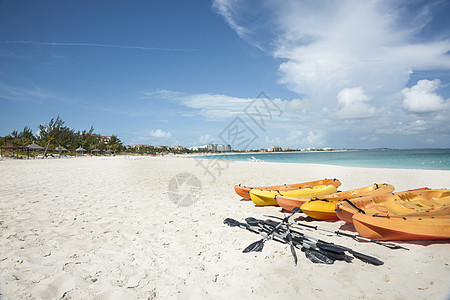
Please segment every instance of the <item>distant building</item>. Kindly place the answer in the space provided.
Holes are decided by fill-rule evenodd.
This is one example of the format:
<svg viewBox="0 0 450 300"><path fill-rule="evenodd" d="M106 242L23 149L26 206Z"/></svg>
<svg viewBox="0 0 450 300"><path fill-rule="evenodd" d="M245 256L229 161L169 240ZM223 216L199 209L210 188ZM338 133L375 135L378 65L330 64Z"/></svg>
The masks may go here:
<svg viewBox="0 0 450 300"><path fill-rule="evenodd" d="M201 151L218 152L222 152L231 151L231 145L212 144L205 144L205 145L194 147L189 148L189 150L196 151Z"/></svg>
<svg viewBox="0 0 450 300"><path fill-rule="evenodd" d="M275 146L271 146L266 150L269 152L275 152L282 151L282 148L279 146L273 145Z"/></svg>
<svg viewBox="0 0 450 300"><path fill-rule="evenodd" d="M220 144L216 145L216 151L219 152L227 152L231 151L231 145L223 145Z"/></svg>
<svg viewBox="0 0 450 300"><path fill-rule="evenodd" d="M110 142L111 138L111 136L101 136L101 141L106 144L109 142Z"/></svg>
<svg viewBox="0 0 450 300"><path fill-rule="evenodd" d="M186 148L182 146L173 146L172 149L180 151L182 151L186 150Z"/></svg>
<svg viewBox="0 0 450 300"><path fill-rule="evenodd" d="M132 148L138 150L138 151L142 149L150 148L154 148L154 146L146 144L137 144L133 146L132 147Z"/></svg>

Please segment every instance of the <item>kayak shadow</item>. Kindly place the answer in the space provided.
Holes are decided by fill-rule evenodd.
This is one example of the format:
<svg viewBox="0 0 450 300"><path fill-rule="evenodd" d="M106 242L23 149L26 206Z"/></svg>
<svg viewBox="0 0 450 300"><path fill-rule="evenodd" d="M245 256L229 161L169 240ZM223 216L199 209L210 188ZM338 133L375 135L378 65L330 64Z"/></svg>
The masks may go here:
<svg viewBox="0 0 450 300"><path fill-rule="evenodd" d="M438 239L434 240L418 240L400 241L391 241L400 244L412 244L422 246L427 246L435 244L450 244L450 239Z"/></svg>

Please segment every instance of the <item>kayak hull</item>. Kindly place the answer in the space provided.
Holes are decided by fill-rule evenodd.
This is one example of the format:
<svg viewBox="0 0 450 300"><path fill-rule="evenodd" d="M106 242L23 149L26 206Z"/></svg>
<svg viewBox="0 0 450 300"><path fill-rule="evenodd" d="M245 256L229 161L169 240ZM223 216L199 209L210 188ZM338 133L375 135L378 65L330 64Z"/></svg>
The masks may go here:
<svg viewBox="0 0 450 300"><path fill-rule="evenodd" d="M286 195L299 197L304 196L304 197L309 196L315 196L333 193L337 191L336 187L333 185L320 185L316 186L287 191L269 190L263 190L251 189L250 194L251 199L257 206L277 205L277 201L275 197L278 195Z"/></svg>
<svg viewBox="0 0 450 300"><path fill-rule="evenodd" d="M360 236L371 239L383 241L400 240L423 240L446 239L450 239L450 216L439 216L435 217L431 216L416 216L392 217L369 215L361 213L358 213L353 216L353 223Z"/></svg>
<svg viewBox="0 0 450 300"><path fill-rule="evenodd" d="M418 189L410 190L390 194L374 196L368 196L350 200L352 204L345 202L340 202L336 204L336 208L335 210L338 218L348 223L352 223L353 221L352 216L358 212L358 209L364 210L367 214L400 214L419 213L422 211L433 210L444 205L434 200L441 198L445 201L447 201L443 198L447 198L446 193L450 191L446 189L439 189L431 190L427 188L422 188ZM450 205L450 198L448 198L448 201Z"/></svg>
<svg viewBox="0 0 450 300"><path fill-rule="evenodd" d="M322 200L328 203L321 205L320 202L313 202L316 204L311 204L309 208L316 212L325 211L324 218L327 214L327 219L337 219L335 211L335 204L346 199L352 199L369 195L378 195L390 193L396 188L389 184L374 184L362 188L339 192L326 195L322 195L317 197L298 197L276 196L277 204L287 211L291 211L295 207L301 207L303 211L304 204L317 200Z"/></svg>
<svg viewBox="0 0 450 300"><path fill-rule="evenodd" d="M334 179L324 179L320 180L292 184L288 184L273 186L265 186L255 187L239 185L235 185L234 188L235 192L241 197L245 199L251 199L249 194L250 190L254 189L263 190L277 190L282 191L289 190L293 190L301 188L306 188L315 186L320 185L333 185L338 188L341 184L340 180Z"/></svg>

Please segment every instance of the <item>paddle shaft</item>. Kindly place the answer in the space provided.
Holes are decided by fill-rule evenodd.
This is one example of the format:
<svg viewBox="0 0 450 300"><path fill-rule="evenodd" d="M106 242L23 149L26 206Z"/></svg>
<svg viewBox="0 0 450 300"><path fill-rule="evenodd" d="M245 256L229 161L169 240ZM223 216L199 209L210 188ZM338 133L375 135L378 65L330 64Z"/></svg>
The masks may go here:
<svg viewBox="0 0 450 300"><path fill-rule="evenodd" d="M316 230L319 230L336 234L342 236L344 236L359 240L370 242L385 246L386 247L394 249L402 249L409 250L409 249L396 244L383 242L367 238L362 237L358 235L355 235L346 233L336 230L336 231L316 226L311 225L303 224L297 221L298 222L291 222L297 225L309 228Z"/></svg>

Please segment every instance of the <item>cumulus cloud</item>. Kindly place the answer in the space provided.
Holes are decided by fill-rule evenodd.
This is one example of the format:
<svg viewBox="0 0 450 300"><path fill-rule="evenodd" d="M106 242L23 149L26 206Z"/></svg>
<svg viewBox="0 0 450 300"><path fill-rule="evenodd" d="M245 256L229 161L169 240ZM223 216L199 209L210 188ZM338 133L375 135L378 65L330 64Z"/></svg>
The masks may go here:
<svg viewBox="0 0 450 300"><path fill-rule="evenodd" d="M412 134L446 127L449 118L443 114L436 114L424 124L422 119L411 117L410 113L436 111L445 107L448 101L437 94L436 83L422 83L416 88L404 89L414 72L440 70L441 74L450 70L450 42L447 31L440 30L433 14L448 5L441 1L419 1L412 7L408 1L366 1L346 0L338 1L276 0L256 1L215 0L214 8L239 35L243 39L252 45L256 44L279 62L278 82L310 101L294 100L286 104L287 110L296 109L304 114L298 114L297 124L285 122L284 127L292 130L293 125L302 125L304 130L303 143L309 131L309 141L325 142L326 135L320 135L317 130L323 130L322 125L313 120L332 120L328 127L337 132L351 131L365 137L375 131L388 133L393 131L394 122L404 122L396 134ZM404 98L403 104L399 99L400 93ZM376 116L377 122L370 120Z"/></svg>
<svg viewBox="0 0 450 300"><path fill-rule="evenodd" d="M170 132L167 132L160 129L155 129L157 130L151 130L150 132L150 136L160 138L167 138L172 136Z"/></svg>
<svg viewBox="0 0 450 300"><path fill-rule="evenodd" d="M258 97L265 101L268 101L263 97L266 95L260 95L253 98L243 98L220 94L206 93L190 94L162 89L155 89L155 90L144 93L142 99L155 99L171 101L194 110L196 114L203 115L207 121L220 121L243 114L247 106ZM280 109L284 108L286 101L277 98L275 99L269 99Z"/></svg>
<svg viewBox="0 0 450 300"><path fill-rule="evenodd" d="M438 79L433 80L421 80L415 85L410 88L404 88L401 92L402 96L404 97L403 102L403 106L407 111L415 113L422 113L438 111L442 110L448 107L448 99L446 102L443 97L436 93L439 90L441 81Z"/></svg>
<svg viewBox="0 0 450 300"><path fill-rule="evenodd" d="M372 116L375 112L375 108L366 103L370 98L366 95L364 91L360 86L356 88L347 88L340 91L337 96L338 102L338 109L336 115L341 118L346 119L363 118Z"/></svg>

